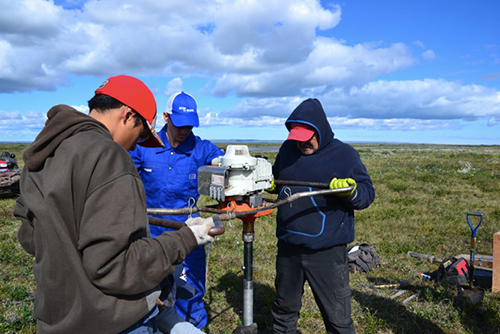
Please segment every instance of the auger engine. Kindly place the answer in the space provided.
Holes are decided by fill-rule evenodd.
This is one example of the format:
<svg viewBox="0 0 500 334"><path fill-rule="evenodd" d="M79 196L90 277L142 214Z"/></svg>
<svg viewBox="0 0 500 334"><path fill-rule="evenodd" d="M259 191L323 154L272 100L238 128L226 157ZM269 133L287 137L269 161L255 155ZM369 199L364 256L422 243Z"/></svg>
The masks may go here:
<svg viewBox="0 0 500 334"><path fill-rule="evenodd" d="M199 193L221 202L225 202L228 197L236 198L239 201L248 196L248 200L251 207L261 206L262 202L262 194L264 189L271 187L273 178L271 163L264 158L260 157L252 157L249 153L248 147L244 145L228 145L224 156L218 157L212 160L212 165L198 168L198 189Z"/></svg>

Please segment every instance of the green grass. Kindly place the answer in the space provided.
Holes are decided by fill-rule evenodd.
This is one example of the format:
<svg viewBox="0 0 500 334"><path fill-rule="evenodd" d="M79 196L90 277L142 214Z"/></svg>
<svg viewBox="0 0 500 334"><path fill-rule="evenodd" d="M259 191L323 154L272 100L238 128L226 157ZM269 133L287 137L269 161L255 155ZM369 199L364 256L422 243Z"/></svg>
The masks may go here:
<svg viewBox="0 0 500 334"><path fill-rule="evenodd" d="M5 197L0 199L0 333L36 333L36 326L33 312L35 284L32 267L33 259L25 252L17 241L16 233L19 226L19 221L15 220L12 214L15 202L14 198ZM18 165L22 168L24 164L22 160L22 151L28 144L8 144L0 143L0 152L7 151L16 154L18 161Z"/></svg>
<svg viewBox="0 0 500 334"><path fill-rule="evenodd" d="M488 290L481 305L456 305L457 292L453 287L444 285L435 286L430 282L416 279L417 272L433 272L439 265L407 256L408 251L430 254L440 258L469 252L471 232L466 220L466 211L478 211L484 213L484 222L478 230L477 254L493 254L493 233L500 231L500 146L460 146L355 144L374 182L377 200L367 209L356 213L356 242L366 242L375 246L381 258L381 266L367 274L351 274L353 319L358 333L498 333L500 326L500 296ZM32 260L20 247L16 240L17 223L12 216L14 198L0 199L0 333L35 333L32 311L35 286L31 266ZM210 319L205 331L209 333L231 333L242 321L242 281L243 247L242 234L243 224L239 219L226 224L226 232L217 238L210 248L208 280L205 300ZM274 265L276 250L274 214L255 220L254 263L254 320L258 325L260 333L271 333L271 307L274 296ZM324 326L310 289L306 284L299 324L299 329L304 333L324 333ZM404 295L391 299L397 290L373 288L374 284L398 282L405 279L411 285ZM0 149L14 152L20 158L23 145L11 144L0 144ZM273 162L277 152L253 151L254 155L267 155ZM414 294L420 295L404 304L403 301ZM206 198L202 198L200 205L210 203Z"/></svg>

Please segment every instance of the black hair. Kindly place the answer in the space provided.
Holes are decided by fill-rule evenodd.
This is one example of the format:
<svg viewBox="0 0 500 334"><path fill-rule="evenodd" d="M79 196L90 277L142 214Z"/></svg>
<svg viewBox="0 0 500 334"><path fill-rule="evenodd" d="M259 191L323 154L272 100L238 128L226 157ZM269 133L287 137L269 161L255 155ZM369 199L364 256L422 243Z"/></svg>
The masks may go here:
<svg viewBox="0 0 500 334"><path fill-rule="evenodd" d="M122 107L124 104L116 99L108 95L101 94L97 94L92 98L88 101L89 112L95 109L99 112L104 113L108 111L106 110L112 109L116 109Z"/></svg>
<svg viewBox="0 0 500 334"><path fill-rule="evenodd" d="M105 113L111 109L116 109L126 105L118 100L108 95L102 94L97 94L92 97L88 102L89 111L95 110L100 113ZM148 128L146 121L140 114L136 112L135 125L136 127L142 122L145 128Z"/></svg>
<svg viewBox="0 0 500 334"><path fill-rule="evenodd" d="M145 118L140 115L140 114L136 112L135 126L138 126L140 121L141 122L142 122L144 130L145 129L149 129L149 127Z"/></svg>

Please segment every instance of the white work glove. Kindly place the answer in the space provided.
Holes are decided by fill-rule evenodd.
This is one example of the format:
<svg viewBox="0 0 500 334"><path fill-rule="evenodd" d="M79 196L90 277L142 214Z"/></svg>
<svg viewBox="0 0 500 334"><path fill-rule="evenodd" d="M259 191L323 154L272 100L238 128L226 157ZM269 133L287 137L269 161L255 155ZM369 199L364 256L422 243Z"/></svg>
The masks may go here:
<svg viewBox="0 0 500 334"><path fill-rule="evenodd" d="M197 241L198 245L202 245L212 241L215 239L208 234L211 228L215 226L212 218L204 218L198 217L196 218L190 218L184 223L190 228L194 235Z"/></svg>

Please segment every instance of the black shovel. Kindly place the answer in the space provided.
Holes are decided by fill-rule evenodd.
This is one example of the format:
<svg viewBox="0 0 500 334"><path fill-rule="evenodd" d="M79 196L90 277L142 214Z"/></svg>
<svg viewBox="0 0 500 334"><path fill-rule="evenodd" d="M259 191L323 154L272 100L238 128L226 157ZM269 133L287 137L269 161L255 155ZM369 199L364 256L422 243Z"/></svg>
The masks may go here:
<svg viewBox="0 0 500 334"><path fill-rule="evenodd" d="M473 285L474 271L475 253L477 237L477 230L482 223L483 219L483 214L479 212L467 212L466 215L466 219L468 224L471 229L471 239L470 260L470 264L471 270L469 278L469 284L472 288ZM478 223L474 228L469 219L469 216L475 216L480 217L479 223Z"/></svg>
<svg viewBox="0 0 500 334"><path fill-rule="evenodd" d="M473 287L474 273L474 268L477 230L481 224L483 220L483 214L479 212L466 212L466 218L467 222L471 229L471 239L470 262L469 260L470 265L469 286L458 286L458 296L457 300L461 305L464 300L466 300L470 303L475 304L481 303L484 297L485 291L480 288ZM479 223L474 227L469 220L469 216L475 216L479 217Z"/></svg>

